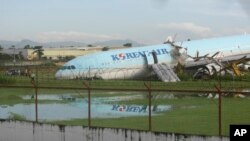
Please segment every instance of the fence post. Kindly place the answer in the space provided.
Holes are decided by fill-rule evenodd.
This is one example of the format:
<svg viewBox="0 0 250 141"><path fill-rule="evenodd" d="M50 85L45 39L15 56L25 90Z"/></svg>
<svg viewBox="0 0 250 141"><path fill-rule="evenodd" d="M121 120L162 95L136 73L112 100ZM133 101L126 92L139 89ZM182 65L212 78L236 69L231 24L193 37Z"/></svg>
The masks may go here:
<svg viewBox="0 0 250 141"><path fill-rule="evenodd" d="M91 95L91 89L88 83L89 82L83 81L83 85L87 88L88 92L88 127L91 127L91 98L90 93Z"/></svg>
<svg viewBox="0 0 250 141"><path fill-rule="evenodd" d="M148 125L150 127L148 127L150 132L151 130L152 132L152 128L151 115L151 85L149 85L144 82L144 86L147 88L148 92L148 97L149 111Z"/></svg>
<svg viewBox="0 0 250 141"><path fill-rule="evenodd" d="M35 121L38 122L38 89L37 84L33 78L31 81L31 82L35 89Z"/></svg>
<svg viewBox="0 0 250 141"><path fill-rule="evenodd" d="M217 90L219 95L218 102L218 124L219 132L219 136L221 136L221 100L222 92L220 87L219 89L219 87L215 85L215 87Z"/></svg>

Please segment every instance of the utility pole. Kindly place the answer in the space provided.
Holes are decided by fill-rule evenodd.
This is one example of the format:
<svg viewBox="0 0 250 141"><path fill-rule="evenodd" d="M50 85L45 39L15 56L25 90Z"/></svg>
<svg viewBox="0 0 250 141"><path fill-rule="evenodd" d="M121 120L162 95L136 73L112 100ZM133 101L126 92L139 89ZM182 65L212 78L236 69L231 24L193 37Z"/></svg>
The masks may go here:
<svg viewBox="0 0 250 141"><path fill-rule="evenodd" d="M12 45L13 53L13 64L15 68L16 59L15 58L15 47L16 46Z"/></svg>

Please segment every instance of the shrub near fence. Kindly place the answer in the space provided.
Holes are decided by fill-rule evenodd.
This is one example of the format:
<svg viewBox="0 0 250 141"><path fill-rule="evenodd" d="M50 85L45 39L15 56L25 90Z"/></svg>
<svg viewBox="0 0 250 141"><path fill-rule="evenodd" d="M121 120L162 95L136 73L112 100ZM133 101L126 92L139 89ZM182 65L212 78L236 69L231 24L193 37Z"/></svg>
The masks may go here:
<svg viewBox="0 0 250 141"><path fill-rule="evenodd" d="M5 85L15 84L16 82L16 81L15 77L11 77L3 75L0 75L0 84L7 84Z"/></svg>

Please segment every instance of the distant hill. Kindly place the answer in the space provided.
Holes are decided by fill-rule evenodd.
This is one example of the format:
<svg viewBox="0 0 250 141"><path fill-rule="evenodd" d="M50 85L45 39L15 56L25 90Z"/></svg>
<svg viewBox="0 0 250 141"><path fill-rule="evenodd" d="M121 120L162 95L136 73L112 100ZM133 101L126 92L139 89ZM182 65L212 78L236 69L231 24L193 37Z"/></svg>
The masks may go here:
<svg viewBox="0 0 250 141"><path fill-rule="evenodd" d="M12 47L10 46L14 45L18 43L18 41L10 41L0 40L0 45L3 47L7 48L8 47Z"/></svg>
<svg viewBox="0 0 250 141"><path fill-rule="evenodd" d="M41 43L25 39L26 40L16 41L10 41L0 40L0 45L5 48L8 48L12 46L13 45L17 48L22 48L26 45L35 46L42 46L46 48L47 47L69 47L73 46L77 47L82 46L87 46L88 44L81 42L68 41L60 42L53 42ZM106 41L100 42L90 43L91 45L96 46L100 45L101 46L111 46L109 47L118 46L123 46L123 44L130 43L132 43L132 46L141 46L145 45L132 40L109 40L111 41Z"/></svg>
<svg viewBox="0 0 250 141"><path fill-rule="evenodd" d="M13 45L17 48L22 48L27 45L34 46L52 47L61 47L78 46L86 46L86 44L85 43L77 42L70 41L60 42L52 42L42 43L29 40L25 39L26 40L16 41L6 41L0 40L0 45L5 48L8 48L12 46Z"/></svg>
<svg viewBox="0 0 250 141"><path fill-rule="evenodd" d="M142 44L132 40L127 40L129 39L125 40L114 40L99 42L93 43L93 45L98 46L96 45L107 46L112 46L110 47L115 46L122 46L127 43L132 43L133 48L134 47L143 46L146 44Z"/></svg>

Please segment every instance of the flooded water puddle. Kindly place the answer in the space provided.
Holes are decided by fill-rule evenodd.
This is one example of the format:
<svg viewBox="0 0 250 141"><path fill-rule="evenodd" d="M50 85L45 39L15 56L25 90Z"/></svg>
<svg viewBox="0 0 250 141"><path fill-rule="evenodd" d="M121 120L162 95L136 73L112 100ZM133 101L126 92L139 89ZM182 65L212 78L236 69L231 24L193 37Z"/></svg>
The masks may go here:
<svg viewBox="0 0 250 141"><path fill-rule="evenodd" d="M53 100L59 102L39 104L38 107L38 114L39 120L45 120L49 121L54 120L66 120L79 118L84 119L88 118L88 100L85 98L77 98L70 95L39 95L38 100ZM115 118L119 117L142 116L148 116L149 106L147 105L130 105L122 104L124 105L116 104L116 102L133 99L138 99L143 98L139 95L132 96L123 96L103 97L91 98L91 118ZM35 104L16 104L12 106L0 105L0 118L5 119L11 118L14 115L18 115L22 117L27 120L35 120ZM171 109L171 105L152 105L151 110L153 115L161 114L161 112L165 112ZM31 99L35 97L29 96L23 96L22 99ZM65 100L68 102L60 102Z"/></svg>

